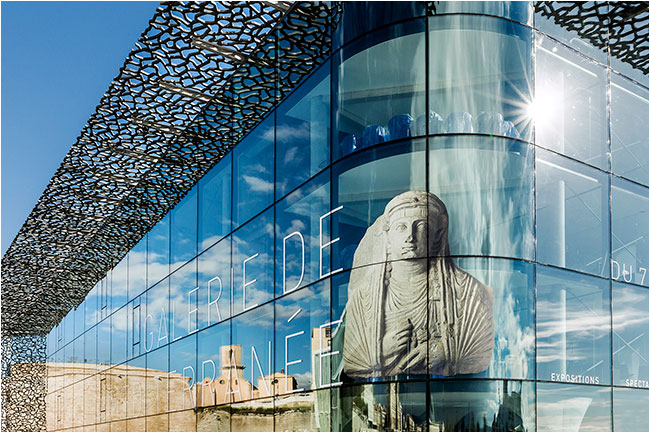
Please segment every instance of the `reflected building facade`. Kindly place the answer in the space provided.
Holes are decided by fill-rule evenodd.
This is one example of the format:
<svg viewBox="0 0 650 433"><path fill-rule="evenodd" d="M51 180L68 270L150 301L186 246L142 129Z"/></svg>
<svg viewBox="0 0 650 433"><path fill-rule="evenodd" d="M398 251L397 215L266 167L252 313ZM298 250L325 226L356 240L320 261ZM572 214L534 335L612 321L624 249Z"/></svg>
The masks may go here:
<svg viewBox="0 0 650 433"><path fill-rule="evenodd" d="M340 15L327 59L228 153L88 294L47 336L47 430L95 431L315 431L623 431L648 430L648 69L625 61L549 12L568 2L351 2L330 4ZM446 209L443 243L438 238L443 217L427 205L394 217L390 201L412 190L440 200ZM472 355L475 345L489 352L474 369L441 368L435 354L454 343ZM388 230L408 230L405 251L415 251L418 236L424 240L417 256L390 254L381 237ZM398 271L421 260L422 269L401 280ZM369 352L362 375L348 360ZM369 230L385 212L390 212L390 228ZM438 334L436 319L453 331ZM393 226L393 221L408 217L409 224ZM375 277L377 285L358 283Z"/></svg>

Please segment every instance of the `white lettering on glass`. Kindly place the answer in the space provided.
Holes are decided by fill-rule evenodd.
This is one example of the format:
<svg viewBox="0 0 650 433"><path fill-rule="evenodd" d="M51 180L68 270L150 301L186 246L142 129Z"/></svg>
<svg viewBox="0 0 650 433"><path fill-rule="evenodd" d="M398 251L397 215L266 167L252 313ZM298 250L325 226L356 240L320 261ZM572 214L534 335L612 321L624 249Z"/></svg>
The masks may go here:
<svg viewBox="0 0 650 433"><path fill-rule="evenodd" d="M208 324L212 324L211 319L211 307L214 303L218 317L218 321L222 321L222 318L218 304L218 301L221 299L223 287L221 278L219 276L215 276L215 277L208 281L207 289L208 307ZM211 302L211 297L212 283L217 280L219 287L219 291L217 296L215 300Z"/></svg>
<svg viewBox="0 0 650 433"><path fill-rule="evenodd" d="M323 273L323 250L329 247L340 240L340 236L323 244L323 220L336 212L340 211L343 207L342 205L338 207L321 216L319 220L319 265L320 279L337 273L343 270L341 268L326 273Z"/></svg>
<svg viewBox="0 0 650 433"><path fill-rule="evenodd" d="M294 290L298 288L302 282L304 277L305 267L305 243L304 238L299 231L295 231L288 235L283 238L283 293L285 294ZM295 286L289 289L286 288L286 241L295 236L299 237L301 248L301 270L300 277L298 281Z"/></svg>
<svg viewBox="0 0 650 433"><path fill-rule="evenodd" d="M168 342L167 330L166 319L166 315L164 307L161 310L160 318L159 331L158 345L160 348L160 342L164 340ZM163 332L164 330L164 334L163 336Z"/></svg>
<svg viewBox="0 0 650 433"><path fill-rule="evenodd" d="M252 362L255 360L261 376L263 384L266 390L268 396L271 396L270 388L267 382L264 378L264 373L254 346L251 346L251 396L253 390L255 377L254 374L255 368L255 364ZM268 348L269 352L268 357L268 367L267 371L270 372L271 370L271 355L272 357L271 348L271 341L268 341Z"/></svg>
<svg viewBox="0 0 650 433"><path fill-rule="evenodd" d="M216 398L214 390L212 386L214 381L216 377L216 366L213 360L209 359L202 362L202 367L201 365L203 382L202 385L204 387L208 387L210 392L210 396L212 401L211 403L212 405L216 404ZM210 380L206 382L205 379L205 368L206 364L211 364L212 368L212 374ZM203 390L202 393L203 396Z"/></svg>
<svg viewBox="0 0 650 433"><path fill-rule="evenodd" d="M285 375L289 375L288 366L302 363L302 359L289 361L288 358L288 353L289 339L297 337L304 334L304 331L301 331L285 336ZM285 383L285 392L288 392L288 382L285 377L284 381ZM292 391L293 392L299 392L304 391L304 388L300 388Z"/></svg>
<svg viewBox="0 0 650 433"><path fill-rule="evenodd" d="M187 381L184 380L183 389L183 397L182 401L183 409L185 409L185 395L186 391L190 393L191 408L195 407L194 397L192 392L191 392L195 378L195 374L193 366L185 366L183 369L182 375L184 379L187 378L191 379ZM187 370L191 371L191 376L187 376L186 373Z"/></svg>
<svg viewBox="0 0 650 433"><path fill-rule="evenodd" d="M250 285L254 284L258 279L254 279L248 282L246 280L246 264L250 261L254 259L260 255L257 253L252 256L248 258L243 261L243 272L242 283L243 289L242 302L242 306L243 310L241 311L246 311L253 308L257 306L258 304L253 305L246 308L246 288Z"/></svg>
<svg viewBox="0 0 650 433"><path fill-rule="evenodd" d="M196 319L193 323L192 319L192 315L198 316L198 306L195 302L193 307L191 299L193 293L197 293L197 299L198 297L198 293L199 287L197 287L192 290L188 292L188 335L197 331L198 329Z"/></svg>

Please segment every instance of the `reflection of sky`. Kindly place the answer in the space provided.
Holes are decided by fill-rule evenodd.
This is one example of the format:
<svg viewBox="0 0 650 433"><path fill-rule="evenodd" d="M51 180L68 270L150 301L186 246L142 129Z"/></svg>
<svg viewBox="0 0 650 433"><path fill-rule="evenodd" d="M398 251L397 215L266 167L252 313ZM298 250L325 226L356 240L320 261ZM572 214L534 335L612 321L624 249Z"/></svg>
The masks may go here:
<svg viewBox="0 0 650 433"><path fill-rule="evenodd" d="M611 431L610 420L610 388L589 386L563 385L540 383L537 388L537 399L538 407L537 411L538 431Z"/></svg>

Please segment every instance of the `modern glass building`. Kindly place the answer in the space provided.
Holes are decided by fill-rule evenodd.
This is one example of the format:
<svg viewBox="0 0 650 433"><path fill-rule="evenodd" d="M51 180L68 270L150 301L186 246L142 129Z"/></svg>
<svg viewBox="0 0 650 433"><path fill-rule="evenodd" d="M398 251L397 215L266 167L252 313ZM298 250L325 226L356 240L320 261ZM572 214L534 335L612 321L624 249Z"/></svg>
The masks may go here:
<svg viewBox="0 0 650 433"><path fill-rule="evenodd" d="M242 96L260 86L253 73L229 96L230 149L209 155L209 170L192 180L181 200L96 279L81 303L46 334L46 430L62 431L647 431L649 398L648 189L648 8L646 3L568 2L330 2L310 5L276 5L288 22L299 7L316 10L330 32L320 40L297 24L295 32L317 53L289 89L281 88L300 66L275 27L259 52L230 52L272 77L259 100ZM179 83L162 86L180 98L202 99ZM250 105L266 107L264 114L240 129ZM173 25L186 26L188 19L210 21L188 13ZM192 40L200 49L229 51ZM209 139L194 140L196 155Z"/></svg>

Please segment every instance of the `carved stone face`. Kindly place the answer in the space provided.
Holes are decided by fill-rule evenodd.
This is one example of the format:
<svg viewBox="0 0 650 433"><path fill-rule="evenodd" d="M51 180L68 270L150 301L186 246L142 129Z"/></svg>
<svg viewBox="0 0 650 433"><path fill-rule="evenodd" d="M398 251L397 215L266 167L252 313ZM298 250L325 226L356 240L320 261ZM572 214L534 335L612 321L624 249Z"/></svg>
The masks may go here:
<svg viewBox="0 0 650 433"><path fill-rule="evenodd" d="M427 251L427 238L428 222L425 214L422 208L414 208L406 209L391 216L387 233L388 241L388 247L392 260L419 258L426 257Z"/></svg>

